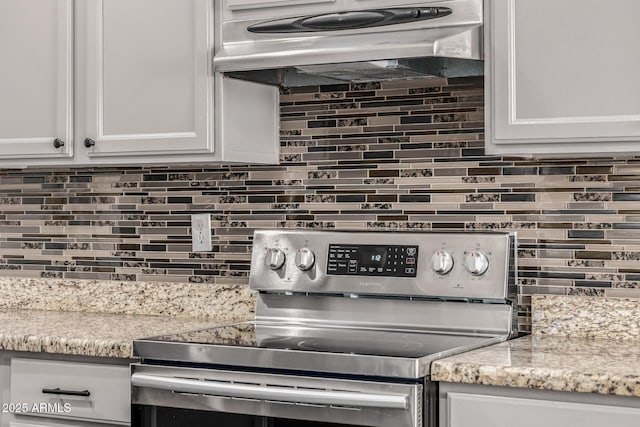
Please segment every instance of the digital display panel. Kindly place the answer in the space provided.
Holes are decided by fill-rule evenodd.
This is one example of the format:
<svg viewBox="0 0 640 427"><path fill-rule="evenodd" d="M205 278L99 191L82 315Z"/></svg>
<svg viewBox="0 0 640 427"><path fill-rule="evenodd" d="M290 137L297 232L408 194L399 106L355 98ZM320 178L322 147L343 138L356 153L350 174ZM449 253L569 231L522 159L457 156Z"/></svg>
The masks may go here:
<svg viewBox="0 0 640 427"><path fill-rule="evenodd" d="M327 259L327 275L377 276L398 277L416 277L418 258L418 246L404 245L362 245L330 244Z"/></svg>
<svg viewBox="0 0 640 427"><path fill-rule="evenodd" d="M371 247L363 248L359 251L357 253L359 256L360 265L366 267L383 267L386 263L388 253L386 249L387 248L374 246L375 247Z"/></svg>

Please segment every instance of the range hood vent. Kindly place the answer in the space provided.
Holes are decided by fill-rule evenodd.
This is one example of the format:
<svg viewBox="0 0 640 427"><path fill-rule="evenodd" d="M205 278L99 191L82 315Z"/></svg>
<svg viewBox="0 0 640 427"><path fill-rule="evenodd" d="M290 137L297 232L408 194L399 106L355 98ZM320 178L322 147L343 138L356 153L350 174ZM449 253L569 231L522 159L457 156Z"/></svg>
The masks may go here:
<svg viewBox="0 0 640 427"><path fill-rule="evenodd" d="M214 56L214 71L223 73L230 77L288 87L351 82L363 82L433 77L455 77L478 76L483 74L483 0L390 0L384 3L384 8L362 9L362 0L343 0L340 4L322 5L316 2L279 11L280 15L275 10L223 11L222 35ZM303 11L315 12L306 15Z"/></svg>
<svg viewBox="0 0 640 427"><path fill-rule="evenodd" d="M292 87L348 83L360 83L378 81L413 79L435 77L461 77L480 76L484 74L484 62L480 60L470 60L451 58L428 57L418 58L342 63L298 66L266 70L260 70L233 72L226 73L228 77L285 87Z"/></svg>

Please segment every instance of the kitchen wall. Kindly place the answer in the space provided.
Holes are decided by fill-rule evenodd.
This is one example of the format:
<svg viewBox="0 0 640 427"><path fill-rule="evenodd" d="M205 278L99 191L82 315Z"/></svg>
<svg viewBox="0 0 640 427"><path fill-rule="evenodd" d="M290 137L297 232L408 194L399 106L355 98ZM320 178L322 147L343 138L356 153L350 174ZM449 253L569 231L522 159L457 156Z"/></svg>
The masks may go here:
<svg viewBox="0 0 640 427"><path fill-rule="evenodd" d="M476 78L436 79L315 87L291 90L281 96L282 150L280 166L201 166L109 168L90 170L0 170L0 275L132 281L193 282L247 284L251 238L254 229L283 227L348 230L518 230L520 241L519 258L522 330L528 330L531 294L640 295L640 160L632 158L573 159L541 161L485 155L483 147L483 80ZM204 212L212 214L214 249L213 253L190 253L189 214Z"/></svg>

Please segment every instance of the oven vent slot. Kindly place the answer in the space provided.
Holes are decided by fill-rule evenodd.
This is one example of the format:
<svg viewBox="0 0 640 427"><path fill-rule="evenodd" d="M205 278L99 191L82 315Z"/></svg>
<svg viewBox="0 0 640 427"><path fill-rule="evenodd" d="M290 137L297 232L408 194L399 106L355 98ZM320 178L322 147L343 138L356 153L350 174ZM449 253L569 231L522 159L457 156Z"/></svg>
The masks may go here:
<svg viewBox="0 0 640 427"><path fill-rule="evenodd" d="M350 410L361 411L361 409L362 408L349 406L333 405L328 406L333 409Z"/></svg>
<svg viewBox="0 0 640 427"><path fill-rule="evenodd" d="M245 397L233 397L221 395L203 393L202 396L205 397L213 397L223 399L242 401L249 402L262 402L262 400L253 398ZM216 383L222 383L242 385L253 386L261 386L260 383L251 382L235 381L215 380ZM193 380L207 382L211 382L214 380L196 378Z"/></svg>
<svg viewBox="0 0 640 427"><path fill-rule="evenodd" d="M198 393L193 393L181 391L178 391L172 390L172 393L185 396L192 396L196 397L201 395ZM181 376L175 376L177 377L172 377L177 379L186 380L199 381L199 379L197 378Z"/></svg>

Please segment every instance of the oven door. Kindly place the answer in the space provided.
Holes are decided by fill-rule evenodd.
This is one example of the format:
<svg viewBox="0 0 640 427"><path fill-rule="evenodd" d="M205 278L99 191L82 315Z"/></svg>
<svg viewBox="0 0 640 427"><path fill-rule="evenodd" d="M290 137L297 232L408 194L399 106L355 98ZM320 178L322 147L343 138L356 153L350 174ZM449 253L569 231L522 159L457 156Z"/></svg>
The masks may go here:
<svg viewBox="0 0 640 427"><path fill-rule="evenodd" d="M363 381L258 373L134 364L132 368L132 427L182 427L212 425L222 425L238 427L316 427L327 426L422 427L423 384Z"/></svg>

